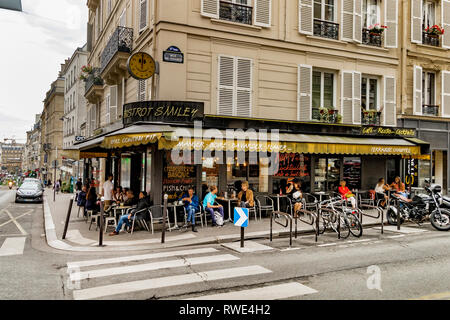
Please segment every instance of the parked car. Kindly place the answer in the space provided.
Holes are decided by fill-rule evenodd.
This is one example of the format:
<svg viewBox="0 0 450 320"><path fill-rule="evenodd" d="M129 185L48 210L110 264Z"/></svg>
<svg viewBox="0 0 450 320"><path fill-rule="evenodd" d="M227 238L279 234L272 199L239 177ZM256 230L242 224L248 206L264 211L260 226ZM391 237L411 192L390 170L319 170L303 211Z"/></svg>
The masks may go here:
<svg viewBox="0 0 450 320"><path fill-rule="evenodd" d="M16 194L15 201L16 203L21 202L35 202L42 203L43 201L43 194L44 190L40 181L28 181L26 182L25 182L17 189Z"/></svg>
<svg viewBox="0 0 450 320"><path fill-rule="evenodd" d="M22 183L31 182L36 182L40 184L41 184L41 185L44 189L44 186L41 180L36 178L25 178Z"/></svg>

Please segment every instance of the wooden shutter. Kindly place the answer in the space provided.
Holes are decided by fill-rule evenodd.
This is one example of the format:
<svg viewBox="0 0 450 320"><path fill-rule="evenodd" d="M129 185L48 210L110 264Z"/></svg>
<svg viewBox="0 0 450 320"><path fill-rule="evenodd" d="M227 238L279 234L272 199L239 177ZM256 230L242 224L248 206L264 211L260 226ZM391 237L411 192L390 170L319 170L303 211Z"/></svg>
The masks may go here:
<svg viewBox="0 0 450 320"><path fill-rule="evenodd" d="M108 125L111 121L110 112L110 93L106 96L105 100L106 110L106 122Z"/></svg>
<svg viewBox="0 0 450 320"><path fill-rule="evenodd" d="M350 124L353 123L353 72L349 71L343 71L342 73L341 90L342 94L341 95L341 108L343 124L344 123Z"/></svg>
<svg viewBox="0 0 450 320"><path fill-rule="evenodd" d="M234 65L235 61L234 57L220 56L219 57L218 65L219 63L218 80L218 115L224 115L231 116L233 115L234 97L234 75L235 67Z"/></svg>
<svg viewBox="0 0 450 320"><path fill-rule="evenodd" d="M254 24L257 26L266 27L270 27L271 25L271 11L272 7L271 4L271 0L254 0L255 5Z"/></svg>
<svg viewBox="0 0 450 320"><path fill-rule="evenodd" d="M411 0L411 42L416 43L422 43L422 16L423 12L422 5L422 0Z"/></svg>
<svg viewBox="0 0 450 320"><path fill-rule="evenodd" d="M383 109L384 117L384 126L396 126L396 84L395 77L385 76L384 79L384 111Z"/></svg>
<svg viewBox="0 0 450 320"><path fill-rule="evenodd" d="M110 87L110 99L109 104L110 102L109 108L110 118L110 122L115 122L117 119L118 98L118 86L116 85Z"/></svg>
<svg viewBox="0 0 450 320"><path fill-rule="evenodd" d="M356 71L354 72L353 73L353 123L356 124L361 124L361 73Z"/></svg>
<svg viewBox="0 0 450 320"><path fill-rule="evenodd" d="M422 67L418 66L414 66L413 85L413 113L416 115L421 115L422 113Z"/></svg>
<svg viewBox="0 0 450 320"><path fill-rule="evenodd" d="M201 14L204 16L214 18L219 18L219 0L201 0Z"/></svg>
<svg viewBox="0 0 450 320"><path fill-rule="evenodd" d="M146 26L147 28L147 0L138 0L140 1L139 10L139 31L142 31Z"/></svg>
<svg viewBox="0 0 450 320"><path fill-rule="evenodd" d="M349 41L353 41L354 37L353 29L354 11L354 0L342 0L342 8L341 31L341 36L342 40Z"/></svg>
<svg viewBox="0 0 450 320"><path fill-rule="evenodd" d="M297 100L297 121L311 121L312 117L312 66L308 65L298 65L298 77Z"/></svg>
<svg viewBox="0 0 450 320"><path fill-rule="evenodd" d="M236 90L236 108L235 115L242 117L251 117L252 95L252 60L243 58L236 58Z"/></svg>
<svg viewBox="0 0 450 320"><path fill-rule="evenodd" d="M384 0L385 4L385 24L387 27L384 32L385 36L385 48L397 48L398 44L398 0Z"/></svg>
<svg viewBox="0 0 450 320"><path fill-rule="evenodd" d="M362 0L354 0L354 6L353 10L354 14L353 19L353 33L354 31L353 40L356 42L361 43L362 41Z"/></svg>
<svg viewBox="0 0 450 320"><path fill-rule="evenodd" d="M445 31L443 35L441 35L442 41L442 47L449 49L450 49L450 34L449 36L450 29L450 1L448 0L442 0L441 7L441 13L442 27L443 27Z"/></svg>
<svg viewBox="0 0 450 320"><path fill-rule="evenodd" d="M146 99L146 80L139 80L138 83L138 101L145 101Z"/></svg>
<svg viewBox="0 0 450 320"><path fill-rule="evenodd" d="M441 115L444 117L450 117L450 72L448 71L441 71L442 77L441 100L442 98L441 105Z"/></svg>
<svg viewBox="0 0 450 320"><path fill-rule="evenodd" d="M92 50L93 46L93 25L88 23L87 26L87 51L90 52Z"/></svg>
<svg viewBox="0 0 450 320"><path fill-rule="evenodd" d="M313 33L313 0L299 0L299 32L305 34L312 35Z"/></svg>

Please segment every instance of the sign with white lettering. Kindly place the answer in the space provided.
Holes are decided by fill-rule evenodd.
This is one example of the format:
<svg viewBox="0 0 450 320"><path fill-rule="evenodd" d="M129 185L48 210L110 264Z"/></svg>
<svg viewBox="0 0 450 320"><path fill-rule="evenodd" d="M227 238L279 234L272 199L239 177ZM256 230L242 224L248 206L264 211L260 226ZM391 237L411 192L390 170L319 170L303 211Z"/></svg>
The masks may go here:
<svg viewBox="0 0 450 320"><path fill-rule="evenodd" d="M184 63L184 55L178 47L172 46L165 51L163 51L163 61L167 62L176 63Z"/></svg>

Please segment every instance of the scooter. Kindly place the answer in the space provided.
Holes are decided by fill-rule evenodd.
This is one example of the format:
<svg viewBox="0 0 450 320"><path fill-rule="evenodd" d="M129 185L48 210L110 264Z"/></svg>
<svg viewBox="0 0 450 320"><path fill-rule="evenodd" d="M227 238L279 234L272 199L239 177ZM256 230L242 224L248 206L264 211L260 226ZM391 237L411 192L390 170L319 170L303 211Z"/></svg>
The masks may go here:
<svg viewBox="0 0 450 320"><path fill-rule="evenodd" d="M11 190L13 186L13 182L11 180L8 184L10 190Z"/></svg>

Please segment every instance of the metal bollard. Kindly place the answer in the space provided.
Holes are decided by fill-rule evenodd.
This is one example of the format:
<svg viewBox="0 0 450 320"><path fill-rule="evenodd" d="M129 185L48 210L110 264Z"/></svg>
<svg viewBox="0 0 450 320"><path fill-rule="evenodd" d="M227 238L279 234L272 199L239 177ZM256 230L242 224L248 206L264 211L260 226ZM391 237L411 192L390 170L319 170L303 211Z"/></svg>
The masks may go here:
<svg viewBox="0 0 450 320"><path fill-rule="evenodd" d="M270 216L270 242L272 242L272 235L273 219L273 211L271 211Z"/></svg>
<svg viewBox="0 0 450 320"><path fill-rule="evenodd" d="M104 199L102 196L100 203L100 220L99 225L100 223L99 230L99 245L100 247L103 246L103 226L104 208Z"/></svg>
<svg viewBox="0 0 450 320"><path fill-rule="evenodd" d="M62 239L65 239L70 219L71 212L72 210L73 202L74 200L72 195L70 201L66 218L65 223L64 229L62 237Z"/></svg>
<svg viewBox="0 0 450 320"><path fill-rule="evenodd" d="M168 195L166 194L164 194L164 198L163 213L163 224L162 228L161 243L164 244L165 242L165 231L166 227L167 213L167 209Z"/></svg>
<svg viewBox="0 0 450 320"><path fill-rule="evenodd" d="M400 230L400 207L398 203L397 204L397 230Z"/></svg>

